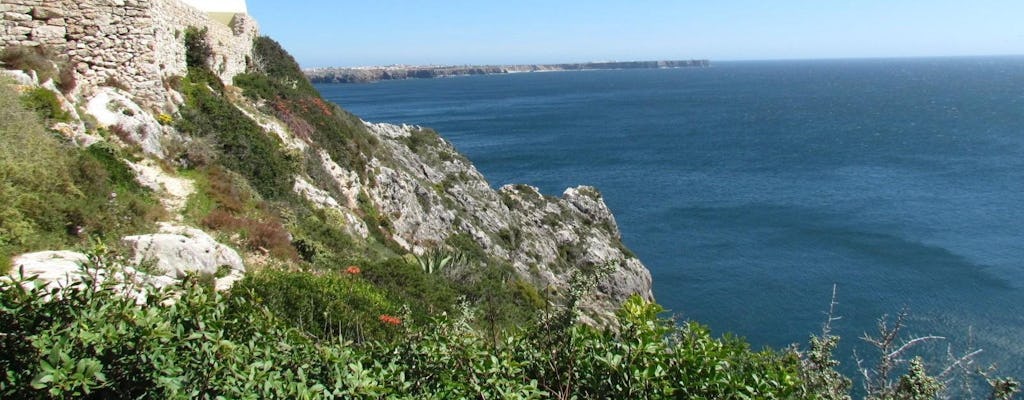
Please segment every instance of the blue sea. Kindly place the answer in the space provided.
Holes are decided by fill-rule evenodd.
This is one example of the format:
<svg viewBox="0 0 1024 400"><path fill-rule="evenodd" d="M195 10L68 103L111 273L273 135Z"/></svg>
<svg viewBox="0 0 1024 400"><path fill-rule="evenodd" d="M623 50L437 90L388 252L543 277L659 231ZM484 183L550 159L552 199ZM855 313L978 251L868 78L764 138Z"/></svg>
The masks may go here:
<svg viewBox="0 0 1024 400"><path fill-rule="evenodd" d="M496 188L508 183L529 183L554 196L579 183L598 186L616 216L626 243L653 272L656 299L678 317L707 324L716 332L744 336L756 347L806 343L809 334L820 331L835 284L838 303L834 332L844 338L836 356L849 370L855 350L869 361L874 354L858 337L875 331L877 318L908 311L906 335L943 335L950 340L920 348L930 357L941 359L950 343L956 352L981 347L980 364L997 363L1002 372L1024 377L1024 57L747 62L719 62L708 68L535 73L384 82L356 85L317 85L324 96L369 121L416 124L433 127L469 157Z"/></svg>

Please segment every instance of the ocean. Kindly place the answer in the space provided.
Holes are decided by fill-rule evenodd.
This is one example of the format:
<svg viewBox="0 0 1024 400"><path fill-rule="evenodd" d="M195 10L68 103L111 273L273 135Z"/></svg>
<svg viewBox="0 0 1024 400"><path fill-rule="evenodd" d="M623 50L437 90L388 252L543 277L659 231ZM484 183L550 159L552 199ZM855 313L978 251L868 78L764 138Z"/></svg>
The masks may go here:
<svg viewBox="0 0 1024 400"><path fill-rule="evenodd" d="M805 343L811 333L820 332L835 284L838 302L833 332L843 338L835 357L850 371L854 352L868 361L877 355L858 336L875 332L877 318L907 311L906 337L934 334L949 338L920 348L928 358L941 361L949 344L956 352L981 347L980 364L997 363L1002 373L1024 376L1024 57L742 62L716 62L709 68L534 73L316 86L324 96L369 121L416 124L434 128L472 160L493 186L525 182L557 197L566 188L582 184L598 186L616 216L626 243L653 272L655 299L681 319L700 321L716 331L746 337L755 348Z"/></svg>

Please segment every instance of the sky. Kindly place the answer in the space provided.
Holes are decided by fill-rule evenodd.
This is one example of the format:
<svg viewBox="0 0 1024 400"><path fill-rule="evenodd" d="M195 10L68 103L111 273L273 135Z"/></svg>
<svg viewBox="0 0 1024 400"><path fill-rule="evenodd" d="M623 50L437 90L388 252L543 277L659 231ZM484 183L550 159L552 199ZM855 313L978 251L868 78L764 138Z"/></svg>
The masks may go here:
<svg viewBox="0 0 1024 400"><path fill-rule="evenodd" d="M629 0L507 0L503 1L411 0L247 0L249 13L260 23L262 33L280 42L305 67L391 65L439 65L544 63L688 59L709 59L713 61L795 59L947 56L1024 54L1024 0Z"/></svg>

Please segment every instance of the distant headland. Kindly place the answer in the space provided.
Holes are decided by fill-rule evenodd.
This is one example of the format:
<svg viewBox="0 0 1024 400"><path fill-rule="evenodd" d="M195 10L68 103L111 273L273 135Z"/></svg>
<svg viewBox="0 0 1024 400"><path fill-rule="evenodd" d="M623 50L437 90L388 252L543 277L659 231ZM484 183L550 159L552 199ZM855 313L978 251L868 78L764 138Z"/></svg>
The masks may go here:
<svg viewBox="0 0 1024 400"><path fill-rule="evenodd" d="M532 72L624 69L654 69L696 67L710 67L710 61L705 59L693 59L695 60L587 62L583 63L543 64L459 66L387 66L344 68L336 67L305 69L305 73L313 83L365 83L386 80L435 78L456 76L500 74Z"/></svg>

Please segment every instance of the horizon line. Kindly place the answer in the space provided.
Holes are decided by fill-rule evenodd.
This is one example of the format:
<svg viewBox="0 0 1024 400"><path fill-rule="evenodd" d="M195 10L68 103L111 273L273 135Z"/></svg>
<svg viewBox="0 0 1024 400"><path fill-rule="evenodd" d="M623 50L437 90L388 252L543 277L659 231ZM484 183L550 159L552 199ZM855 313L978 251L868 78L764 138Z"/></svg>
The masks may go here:
<svg viewBox="0 0 1024 400"><path fill-rule="evenodd" d="M631 60L572 61L564 62L555 62L533 63L528 62L506 63L458 63L436 64L404 64L398 63L383 65L367 65L299 66L303 70L327 69L331 68L342 69L360 69L398 67L471 67L500 66L576 64L615 62L645 62L668 61L688 61L699 60L711 62L762 62L785 61L812 61L877 60L920 59L976 58L991 58L1024 57L1024 52L1015 54L971 54L949 55L919 55L897 56L842 56L808 57L753 58L725 58L721 59L707 58L670 58Z"/></svg>

